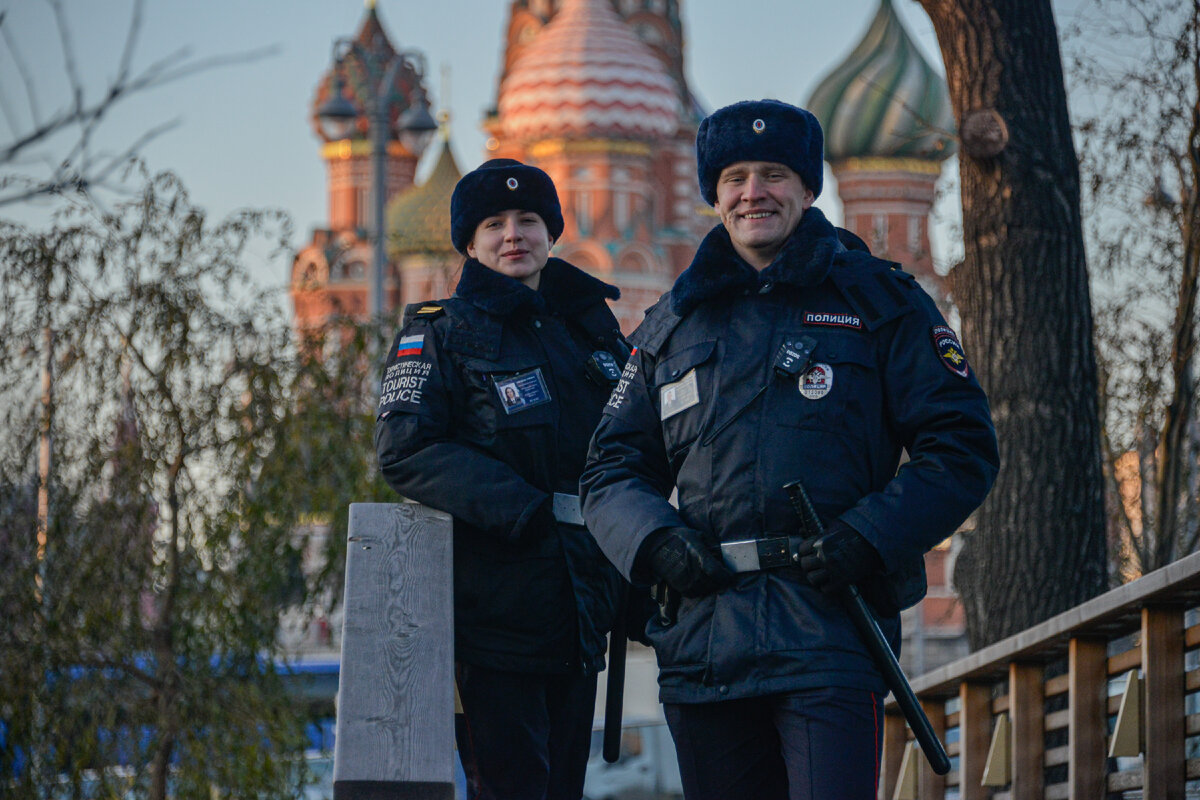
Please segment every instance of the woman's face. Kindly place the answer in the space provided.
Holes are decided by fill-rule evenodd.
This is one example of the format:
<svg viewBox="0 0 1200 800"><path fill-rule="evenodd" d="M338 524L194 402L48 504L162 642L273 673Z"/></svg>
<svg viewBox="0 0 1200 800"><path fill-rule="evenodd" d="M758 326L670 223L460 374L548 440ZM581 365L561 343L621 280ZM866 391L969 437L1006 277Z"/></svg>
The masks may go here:
<svg viewBox="0 0 1200 800"><path fill-rule="evenodd" d="M523 210L511 209L486 218L480 222L475 230L473 240L467 247L468 255L488 267L505 275L521 281L531 288L537 289L541 271L547 262L551 242L546 225L537 213Z"/></svg>

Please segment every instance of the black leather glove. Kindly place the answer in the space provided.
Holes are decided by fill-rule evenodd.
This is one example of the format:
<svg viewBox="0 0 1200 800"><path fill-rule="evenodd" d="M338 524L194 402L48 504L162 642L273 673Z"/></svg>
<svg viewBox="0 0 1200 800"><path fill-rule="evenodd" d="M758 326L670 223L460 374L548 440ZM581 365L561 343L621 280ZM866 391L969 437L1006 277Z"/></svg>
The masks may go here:
<svg viewBox="0 0 1200 800"><path fill-rule="evenodd" d="M651 572L681 594L688 597L699 597L719 591L734 582L734 574L704 540L702 534L690 528L673 527L663 529L651 535L656 538L650 545L648 564Z"/></svg>
<svg viewBox="0 0 1200 800"><path fill-rule="evenodd" d="M553 512L552 498L547 497L529 516L524 523L514 530L511 541L516 545L527 546L541 539L554 529L556 522Z"/></svg>
<svg viewBox="0 0 1200 800"><path fill-rule="evenodd" d="M646 633L648 621L658 613L658 605L645 587L629 591L624 611L627 639L644 645L648 647L653 645Z"/></svg>
<svg viewBox="0 0 1200 800"><path fill-rule="evenodd" d="M883 569L883 563L877 551L858 531L840 520L831 523L822 537L805 542L799 550L800 565L809 583L827 594L838 594L849 585L858 585L874 573Z"/></svg>

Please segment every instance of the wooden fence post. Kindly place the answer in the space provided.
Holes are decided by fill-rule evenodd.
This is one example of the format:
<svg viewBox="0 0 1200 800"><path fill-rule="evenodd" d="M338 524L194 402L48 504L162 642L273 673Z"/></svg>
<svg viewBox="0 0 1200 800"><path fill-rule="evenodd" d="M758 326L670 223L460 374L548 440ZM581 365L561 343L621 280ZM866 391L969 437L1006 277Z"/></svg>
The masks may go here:
<svg viewBox="0 0 1200 800"><path fill-rule="evenodd" d="M1013 741L1012 756L1012 800L1040 800L1044 794L1044 758L1045 744L1044 721L1044 668L1037 664L1011 663L1009 667L1009 702Z"/></svg>
<svg viewBox="0 0 1200 800"><path fill-rule="evenodd" d="M899 772L907 742L907 725L902 713L886 713L885 715L881 772L879 779L878 796L880 800L892 800L899 777Z"/></svg>
<svg viewBox="0 0 1200 800"><path fill-rule="evenodd" d="M345 607L334 760L334 800L450 800L454 797L452 523L448 515L414 503L350 505L344 603Z"/></svg>
<svg viewBox="0 0 1200 800"><path fill-rule="evenodd" d="M937 775L933 770L924 754L919 753L918 794L921 800L941 800L945 797L946 776ZM937 737L944 742L946 730L945 717L945 704L943 700L927 699L921 699L921 705L930 721L932 729Z"/></svg>
<svg viewBox="0 0 1200 800"><path fill-rule="evenodd" d="M1107 714L1107 665L1106 642L1099 638L1072 637L1069 643L1069 721L1068 746L1069 752L1068 773L1069 797L1073 800L1093 800L1107 794L1106 756Z"/></svg>
<svg viewBox="0 0 1200 800"><path fill-rule="evenodd" d="M991 794L980 785L992 736L992 701L990 685L964 681L960 688L961 706L959 720L960 741L959 768L958 772L960 795L964 800L979 800Z"/></svg>
<svg viewBox="0 0 1200 800"><path fill-rule="evenodd" d="M1183 610L1172 607L1148 607L1142 609L1142 667L1145 685L1144 698L1145 744L1143 778L1143 799L1148 800L1184 800L1186 778L1183 641Z"/></svg>

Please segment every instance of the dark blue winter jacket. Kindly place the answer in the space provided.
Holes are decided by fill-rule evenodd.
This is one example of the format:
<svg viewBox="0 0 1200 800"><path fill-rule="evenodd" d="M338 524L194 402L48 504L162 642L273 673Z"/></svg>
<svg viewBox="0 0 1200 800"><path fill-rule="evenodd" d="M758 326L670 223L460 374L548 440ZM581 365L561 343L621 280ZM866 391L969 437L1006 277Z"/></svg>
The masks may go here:
<svg viewBox="0 0 1200 800"><path fill-rule="evenodd" d="M606 303L618 290L553 257L542 272L538 291L468 259L453 299L413 306L387 360L378 410L376 445L381 470L388 483L401 494L454 516L455 658L495 669L540 673L594 673L603 667L605 642L623 581L583 527L555 522L546 503L552 492L575 494L589 441L612 385L589 377L584 365L597 349L620 354L624 347L616 320Z"/></svg>
<svg viewBox="0 0 1200 800"><path fill-rule="evenodd" d="M838 517L861 533L877 550L886 569L862 588L884 612L880 624L895 646L899 636L898 609L916 602L924 593L923 553L949 536L988 493L1000 461L987 401L953 332L912 276L865 252L845 250L832 226L816 208L809 209L775 261L759 274L736 255L725 227L717 226L703 241L692 263L630 338L636 349L595 433L581 484L585 518L605 553L628 576L645 537L666 526L689 526L722 541L798 533L798 521L782 486L801 479L825 524ZM715 595L682 601L676 624L666 627L652 619L647 632L657 651L663 702L706 702L821 686L841 686L885 692L883 681L838 603L806 584L797 569L740 574L734 587ZM801 377L781 377L772 366L781 343L806 336L816 341L809 370ZM677 488L677 507L667 501Z"/></svg>

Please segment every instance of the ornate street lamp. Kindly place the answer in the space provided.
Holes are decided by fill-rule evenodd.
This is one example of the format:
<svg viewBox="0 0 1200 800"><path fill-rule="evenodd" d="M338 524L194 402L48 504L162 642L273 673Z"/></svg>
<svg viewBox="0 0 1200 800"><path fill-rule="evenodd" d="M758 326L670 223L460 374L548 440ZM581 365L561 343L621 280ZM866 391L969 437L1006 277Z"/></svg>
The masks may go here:
<svg viewBox="0 0 1200 800"><path fill-rule="evenodd" d="M386 186L385 176L386 148L391 128L388 110L389 94L401 68L407 65L419 80L424 74L423 56L411 50L394 53L386 65L381 80L376 86L368 86L370 93L365 99L370 126L372 166L371 197L373 224L369 232L373 242L373 265L369 307L373 319L379 319L383 316L384 278L386 262L384 243ZM322 132L330 142L349 137L359 114L357 108L343 96L342 64L346 56L353 51L365 65L371 56L358 40L340 39L334 43L335 64L333 90L330 97L316 112ZM411 104L397 121L397 134L401 145L419 159L438 127L424 104Z"/></svg>

